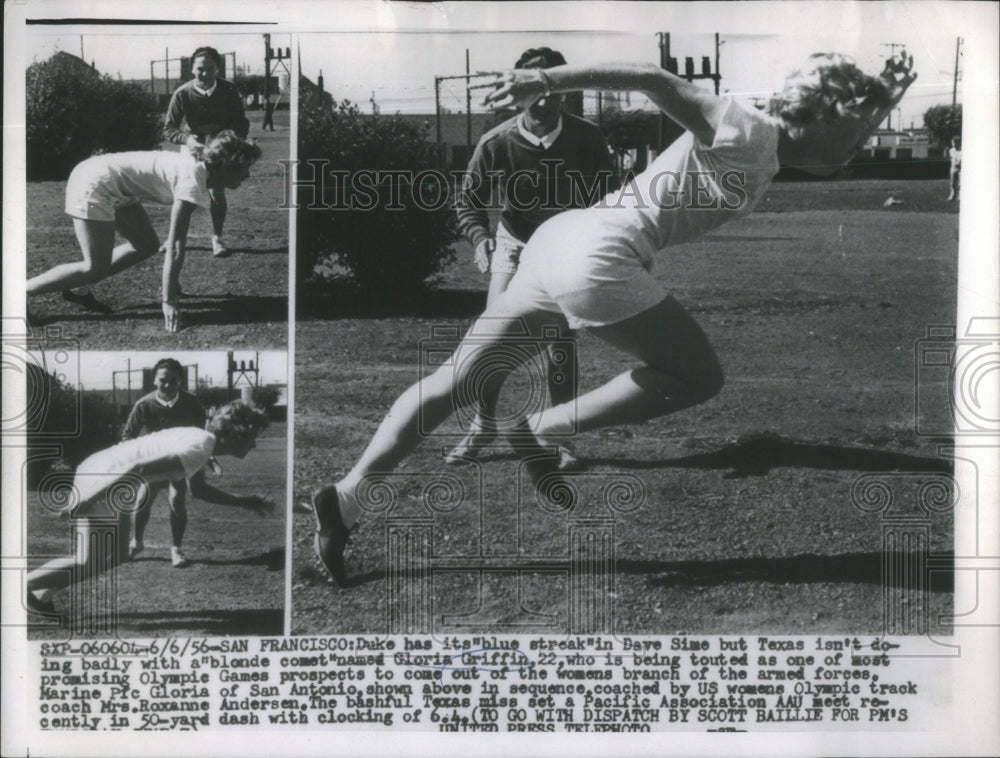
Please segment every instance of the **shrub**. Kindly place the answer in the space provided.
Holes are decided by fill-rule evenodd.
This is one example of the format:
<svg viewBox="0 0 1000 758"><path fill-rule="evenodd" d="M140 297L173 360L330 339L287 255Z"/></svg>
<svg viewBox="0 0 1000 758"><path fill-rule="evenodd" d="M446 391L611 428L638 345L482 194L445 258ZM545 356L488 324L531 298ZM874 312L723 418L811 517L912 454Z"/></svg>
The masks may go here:
<svg viewBox="0 0 1000 758"><path fill-rule="evenodd" d="M940 147L949 147L953 137L961 136L962 126L962 105L937 105L929 108L924 114L924 123L933 143Z"/></svg>
<svg viewBox="0 0 1000 758"><path fill-rule="evenodd" d="M323 197L318 197L317 185L299 186L297 226L300 281L330 278L317 270L318 264L327 264L333 259L345 267L358 285L368 293L391 301L419 291L455 257L449 245L457 239L451 202L421 203L411 180L421 172L435 168L433 146L427 141L426 128L394 116L364 115L347 100L334 107L300 102L299 141L299 180L308 179L314 167L305 162L315 158L323 161ZM427 188L447 193L448 187L436 181ZM405 175L385 178L385 171L403 171Z"/></svg>
<svg viewBox="0 0 1000 758"><path fill-rule="evenodd" d="M37 365L28 362L26 374L26 392L38 414L29 424L30 430L27 435L27 445L38 450L48 447L58 446L61 450L59 459L48 456L30 459L28 465L28 485L34 487L51 467L56 464L74 468L88 456L119 442L121 429L115 407L105 395L96 392L80 391L68 384L62 383L54 373L47 373Z"/></svg>
<svg viewBox="0 0 1000 758"><path fill-rule="evenodd" d="M97 153L155 149L161 140L162 119L155 109L155 102L141 86L118 81L102 75L74 56L59 52L47 60L28 66L26 82L26 171L28 180L65 179L76 164Z"/></svg>
<svg viewBox="0 0 1000 758"><path fill-rule="evenodd" d="M231 398L228 387L216 386L200 386L193 392L206 410L215 407L220 407L227 404L232 399L239 396L238 392Z"/></svg>
<svg viewBox="0 0 1000 758"><path fill-rule="evenodd" d="M619 153L630 150L657 144L660 123L659 114L640 110L623 110L616 108L610 108L602 114L601 127L609 146Z"/></svg>
<svg viewBox="0 0 1000 758"><path fill-rule="evenodd" d="M254 387L252 391L252 398L253 402L257 407L265 412L269 410L276 404L280 397L280 391L277 387L264 385Z"/></svg>

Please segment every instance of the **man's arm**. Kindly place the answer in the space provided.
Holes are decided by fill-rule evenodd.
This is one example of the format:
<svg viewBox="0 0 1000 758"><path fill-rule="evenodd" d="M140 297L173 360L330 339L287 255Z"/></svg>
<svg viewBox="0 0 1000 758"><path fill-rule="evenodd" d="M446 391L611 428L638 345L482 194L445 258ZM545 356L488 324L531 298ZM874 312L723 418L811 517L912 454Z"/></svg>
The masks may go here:
<svg viewBox="0 0 1000 758"><path fill-rule="evenodd" d="M182 90L178 89L172 96L168 107L163 130L163 137L170 143L181 145L186 144L193 135L183 129L185 121Z"/></svg>
<svg viewBox="0 0 1000 758"><path fill-rule="evenodd" d="M486 152L481 141L477 146L463 178L462 186L457 196L455 205L459 232L475 247L485 240L493 238L486 209L492 195L489 174L491 166Z"/></svg>
<svg viewBox="0 0 1000 758"><path fill-rule="evenodd" d="M132 408L122 432L122 439L123 441L137 438L141 433L143 427L142 410L142 402L137 402Z"/></svg>
<svg viewBox="0 0 1000 758"><path fill-rule="evenodd" d="M568 65L545 69L520 69L508 72L500 83L499 88L486 97L486 102L496 107L520 106L525 107L547 94L584 90L626 90L642 92L665 114L685 129L692 132L703 144L711 144L725 109L726 100L652 64L624 63L611 63L596 65Z"/></svg>

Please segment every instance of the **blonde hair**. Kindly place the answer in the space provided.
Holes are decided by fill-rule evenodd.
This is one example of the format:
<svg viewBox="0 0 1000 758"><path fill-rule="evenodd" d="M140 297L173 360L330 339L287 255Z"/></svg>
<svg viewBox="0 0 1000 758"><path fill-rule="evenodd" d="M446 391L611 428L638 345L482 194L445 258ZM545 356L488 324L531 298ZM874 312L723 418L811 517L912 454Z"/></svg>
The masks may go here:
<svg viewBox="0 0 1000 758"><path fill-rule="evenodd" d="M769 101L767 112L781 120L787 127L800 128L816 122L829 123L851 112L859 115L890 105L892 101L888 84L884 79L866 74L848 57L832 53L818 53L811 56L803 67L793 72L786 80L784 90Z"/></svg>
<svg viewBox="0 0 1000 758"><path fill-rule="evenodd" d="M196 157L205 162L209 169L214 169L240 165L249 168L261 157L262 151L255 141L243 139L232 130L224 130L210 139L205 146L196 153Z"/></svg>
<svg viewBox="0 0 1000 758"><path fill-rule="evenodd" d="M265 414L252 408L240 401L233 401L226 405L213 410L211 416L206 425L206 430L215 435L217 439L237 440L242 439L255 439L262 430L267 427L269 422Z"/></svg>

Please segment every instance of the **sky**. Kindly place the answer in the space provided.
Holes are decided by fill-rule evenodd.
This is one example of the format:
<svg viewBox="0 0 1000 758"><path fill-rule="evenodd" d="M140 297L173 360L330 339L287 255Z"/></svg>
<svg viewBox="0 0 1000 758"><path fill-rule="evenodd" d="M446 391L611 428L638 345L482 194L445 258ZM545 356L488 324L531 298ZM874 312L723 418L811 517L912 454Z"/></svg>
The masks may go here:
<svg viewBox="0 0 1000 758"><path fill-rule="evenodd" d="M509 69L525 48L546 45L560 50L569 62L636 61L659 63L658 31L671 33L671 54L680 60L691 55L699 71L703 54L715 59L714 32L721 34L720 63L723 90L742 97L766 97L781 88L786 75L813 52L841 52L851 55L863 69L878 73L895 45L913 54L919 77L902 104L903 123L921 125L923 112L933 104L951 103L956 41L967 21L956 7L932 3L817 3L663 3L543 3L531 12L505 14L502 9L467 7L461 18L449 18L448 30L436 28L429 10L423 28L414 22L405 32L306 32L299 36L303 73L314 80L322 68L326 89L338 99L346 98L365 105L373 94L383 112L434 113L434 77L464 74L467 48L472 72ZM464 111L466 98L462 81L442 81L442 104L453 111ZM643 98L635 97L632 106L642 107ZM473 110L485 110L476 103L474 99Z"/></svg>
<svg viewBox="0 0 1000 758"><path fill-rule="evenodd" d="M114 380L120 390L128 387L127 370L132 369L132 391L141 388L142 381L141 368L151 368L160 358L173 357L186 366L197 365L198 381L206 381L212 386L227 386L227 351L221 350L208 352L188 351L131 352L68 351L45 351L44 355L34 355L34 360L43 364L46 371L56 373L62 381L91 390L111 390ZM287 384L287 369L288 353L281 351L233 350L233 358L237 362L259 361L259 384ZM113 377L114 372L119 372L117 378ZM189 378L194 376L189 368Z"/></svg>
<svg viewBox="0 0 1000 758"><path fill-rule="evenodd" d="M673 57L694 56L698 70L703 54L714 58L714 32L721 34L720 65L723 90L742 97L766 97L782 87L785 76L812 52L832 51L850 54L866 71L879 72L894 43L914 55L919 78L901 105L904 126L921 125L923 112L932 105L951 102L956 40L975 20L964 3L900 2L876 3L815 2L801 3L612 3L608 2L476 3L346 3L337 5L338 13L304 14L298 23L290 16L294 34L272 30L272 47L300 47L303 73L314 81L322 69L326 88L338 99L349 99L366 107L373 95L383 112L434 113L434 77L464 74L467 48L472 72L504 70L528 47L546 45L560 50L571 63L616 60L659 62L656 32L670 32ZM44 59L59 49L79 55L82 38L85 58L105 73L129 79L149 79L150 61L189 54L198 45L211 44L224 53L235 52L238 66L264 73L262 31L226 28L43 26L30 28L27 61ZM454 112L465 110L465 92L461 81L442 81L442 104ZM171 63L171 77L179 75L179 62ZM474 99L473 111L482 111L481 96ZM636 96L631 104L641 108L645 100ZM589 111L597 100L589 96Z"/></svg>
<svg viewBox="0 0 1000 758"><path fill-rule="evenodd" d="M237 66L241 71L246 67L250 74L263 74L265 66L265 45L263 32L252 33L215 30L200 27L196 30L177 27L136 27L124 26L100 27L92 26L32 27L26 47L27 63L44 60L56 52L63 51L80 57L82 44L83 58L102 72L117 78L148 80L150 76L150 63L155 60L154 69L157 78L164 78L164 58L176 59L189 56L199 46L213 46L225 57L228 69L233 65L230 53L235 53ZM284 50L292 46L292 34L271 32L271 48ZM180 74L180 61L170 60L170 78L177 78Z"/></svg>

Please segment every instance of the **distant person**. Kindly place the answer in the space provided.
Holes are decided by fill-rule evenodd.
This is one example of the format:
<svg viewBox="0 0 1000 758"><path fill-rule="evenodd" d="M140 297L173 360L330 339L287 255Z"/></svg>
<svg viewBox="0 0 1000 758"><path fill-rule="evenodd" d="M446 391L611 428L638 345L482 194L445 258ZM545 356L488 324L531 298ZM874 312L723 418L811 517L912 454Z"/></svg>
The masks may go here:
<svg viewBox="0 0 1000 758"><path fill-rule="evenodd" d="M246 116L242 95L233 83L217 76L222 66L221 54L213 47L200 47L191 55L192 80L183 84L174 92L167 111L163 134L165 139L188 150L196 150L222 131L230 129L245 140L249 132L250 123ZM229 252L223 240L223 232L228 208L225 187L210 189L211 202L210 211L212 227L212 248L214 257L226 257Z"/></svg>
<svg viewBox="0 0 1000 758"><path fill-rule="evenodd" d="M180 273L183 265L190 219L196 207L209 208L211 192L237 188L249 175L251 167L261 156L260 148L227 129L185 154L162 151L112 153L95 156L80 163L73 169L66 186L65 212L73 218L75 233L84 258L81 262L61 264L28 280L25 289L29 296L61 291L63 298L95 312L109 314L113 309L98 300L89 290L77 290L125 270L165 249L162 294L162 307L166 331L173 332L180 327L180 312L177 306ZM143 206L144 201L172 206L167 241L163 248ZM127 241L115 247L116 232Z"/></svg>
<svg viewBox="0 0 1000 758"><path fill-rule="evenodd" d="M482 273L490 272L487 308L506 290L517 270L522 251L534 232L543 222L566 209L586 207L607 192L613 166L606 141L597 125L563 111L563 94L549 94L529 104L520 113L487 132L478 143L469 164L456 205L459 229L474 249L474 262ZM449 463L477 457L496 438L496 396L484 397L465 439L445 457ZM548 359L547 385L553 405L572 399L576 369L575 354L570 354L561 366ZM542 69L567 63L561 53L546 47L527 49L515 63L514 69ZM487 208L501 206L499 225L492 231ZM566 445L561 450L564 469L576 466L576 460Z"/></svg>
<svg viewBox="0 0 1000 758"><path fill-rule="evenodd" d="M272 132L275 130L273 118L276 105L272 100L270 96L268 96L265 101L265 114L262 126L262 131L267 131L269 126Z"/></svg>
<svg viewBox="0 0 1000 758"><path fill-rule="evenodd" d="M79 534L74 555L52 560L27 574L27 598L29 610L53 613L52 602L45 597L49 592L69 586L75 577L90 576L112 569L127 557L128 531L128 514L117 504L123 502L121 489L130 491L138 504L142 506L143 490L151 490L153 486L185 478L194 479L214 454L244 458L255 445L255 439L268 422L264 415L237 401L219 410L204 429L181 427L168 429L125 441L90 456L76 468L73 486L75 494L72 515L77 519ZM117 519L116 542L105 555L93 537L91 519L110 519ZM231 496L229 501L221 504L242 507L262 515L274 509L272 499L259 495L242 497Z"/></svg>
<svg viewBox="0 0 1000 758"><path fill-rule="evenodd" d="M745 216L758 204L783 163L823 176L831 175L853 157L914 81L912 57L890 63L878 78L866 74L842 55L818 54L790 76L765 113L728 97L721 97L651 64L620 63L514 70L499 78L487 101L497 107L526 106L555 94L583 89L641 92L686 131L636 177L592 207L558 214L533 233L508 288L473 325L451 359L400 395L347 475L312 494L316 525L314 548L321 563L339 586L348 583L343 549L364 511L360 490L368 478L390 474L450 413L472 404L485 376L492 392L515 370L507 345L523 346L526 338L541 340L548 328L587 328L593 335L639 362L570 401L519 419L509 434L514 447L524 454L525 469L542 495L558 484L557 457L546 454L561 436L617 425L641 423L708 401L723 388L723 373L715 351L695 319L669 291L670 281L650 273L661 250L691 241L729 221Z"/></svg>
<svg viewBox="0 0 1000 758"><path fill-rule="evenodd" d="M123 441L173 428L184 427L204 428L206 419L204 407L195 395L180 388L183 369L180 363L172 358L163 358L153 366L155 390L139 399L132 408L122 433ZM172 565L176 568L187 567L189 563L180 550L187 525L186 499L187 491L187 479L181 478L174 481L157 483L150 486L145 505L137 509L133 515L133 534L129 547L129 561L135 558L144 550L144 534L151 515L152 505L159 493L166 487L168 495L172 541L171 556ZM191 478L203 483L204 471L200 471Z"/></svg>
<svg viewBox="0 0 1000 758"><path fill-rule="evenodd" d="M949 202L958 199L960 192L960 181L962 154L961 136L952 138L950 147L948 149L948 155L950 162L950 193L948 197Z"/></svg>

